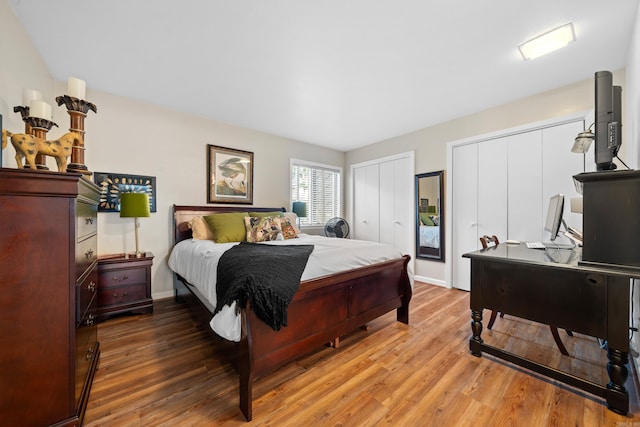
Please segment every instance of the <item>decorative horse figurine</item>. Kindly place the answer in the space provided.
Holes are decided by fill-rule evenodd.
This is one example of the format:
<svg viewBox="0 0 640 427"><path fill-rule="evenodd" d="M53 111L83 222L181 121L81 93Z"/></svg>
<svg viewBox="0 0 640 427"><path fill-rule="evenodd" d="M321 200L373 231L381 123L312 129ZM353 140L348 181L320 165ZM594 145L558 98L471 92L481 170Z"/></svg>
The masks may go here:
<svg viewBox="0 0 640 427"><path fill-rule="evenodd" d="M19 169L22 168L23 160L25 157L31 169L37 169L35 162L35 158L37 154L47 155L55 158L58 168L58 172L65 172L67 164L67 157L71 155L71 151L74 143L81 146L83 145L83 137L79 132L73 131L67 133L55 140L46 140L27 134L15 134L3 129L3 147L6 143L6 137L10 138L16 152L15 158Z"/></svg>

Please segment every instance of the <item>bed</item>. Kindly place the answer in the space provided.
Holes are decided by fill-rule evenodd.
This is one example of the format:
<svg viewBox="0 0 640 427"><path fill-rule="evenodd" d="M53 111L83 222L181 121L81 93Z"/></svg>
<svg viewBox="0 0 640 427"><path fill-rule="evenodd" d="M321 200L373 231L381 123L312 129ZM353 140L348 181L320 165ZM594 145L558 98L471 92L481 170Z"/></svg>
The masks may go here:
<svg viewBox="0 0 640 427"><path fill-rule="evenodd" d="M419 230L420 235L419 238L420 246L439 249L440 247L440 228L437 224L436 226L420 225Z"/></svg>
<svg viewBox="0 0 640 427"><path fill-rule="evenodd" d="M232 344L235 352L233 364L239 375L239 408L248 422L252 419L252 384L255 379L262 377L290 362L329 343L337 346L340 337L395 309L398 322L408 324L409 304L413 292L408 270L409 255L398 255L391 259L326 275L305 279L305 275L288 307L288 326L276 331L259 319L249 303L238 311L240 330L239 341ZM184 206L174 205L174 252L182 241L194 241L188 223L194 217L217 213L240 212L265 212L284 211L284 209L275 208L200 206ZM197 316L206 324L212 320L215 306L200 289L174 270L174 290L176 299L187 302ZM336 244L338 239L325 238Z"/></svg>

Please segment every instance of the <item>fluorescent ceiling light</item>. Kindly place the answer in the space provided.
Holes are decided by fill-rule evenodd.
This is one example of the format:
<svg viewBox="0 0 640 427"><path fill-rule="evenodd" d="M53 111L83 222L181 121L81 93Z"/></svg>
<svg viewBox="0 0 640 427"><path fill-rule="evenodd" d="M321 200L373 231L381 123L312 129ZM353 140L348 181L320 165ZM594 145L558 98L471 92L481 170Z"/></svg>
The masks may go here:
<svg viewBox="0 0 640 427"><path fill-rule="evenodd" d="M519 45L518 48L520 52L525 60L533 59L561 48L566 46L570 43L575 41L575 34L573 24L574 23L570 22L564 25L547 32Z"/></svg>

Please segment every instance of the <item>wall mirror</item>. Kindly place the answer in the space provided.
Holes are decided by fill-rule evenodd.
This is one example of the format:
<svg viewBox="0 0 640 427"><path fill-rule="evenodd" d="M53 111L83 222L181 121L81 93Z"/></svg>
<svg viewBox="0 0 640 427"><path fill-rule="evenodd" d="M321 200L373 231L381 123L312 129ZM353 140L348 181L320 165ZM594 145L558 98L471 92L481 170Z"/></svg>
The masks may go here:
<svg viewBox="0 0 640 427"><path fill-rule="evenodd" d="M439 171L427 173L419 174L415 176L416 205L416 258L429 259L444 262L444 217L442 195L443 197L443 183L444 171Z"/></svg>

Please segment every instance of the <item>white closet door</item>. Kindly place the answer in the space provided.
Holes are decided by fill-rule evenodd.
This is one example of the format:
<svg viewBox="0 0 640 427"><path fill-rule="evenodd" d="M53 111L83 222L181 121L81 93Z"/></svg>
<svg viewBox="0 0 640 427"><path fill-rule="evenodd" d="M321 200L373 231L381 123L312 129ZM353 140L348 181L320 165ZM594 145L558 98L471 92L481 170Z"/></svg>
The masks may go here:
<svg viewBox="0 0 640 427"><path fill-rule="evenodd" d="M507 138L499 138L494 140L484 141L478 145L478 237L485 235L496 235L500 241L504 242L509 238L507 226L508 222L507 215L508 211L507 206Z"/></svg>
<svg viewBox="0 0 640 427"><path fill-rule="evenodd" d="M359 167L354 169L354 239L379 242L379 183L378 164Z"/></svg>
<svg viewBox="0 0 640 427"><path fill-rule="evenodd" d="M544 219L540 214L542 207L542 131L538 130L506 137L508 149L508 237L512 239L523 241L541 241L542 237L541 232Z"/></svg>
<svg viewBox="0 0 640 427"><path fill-rule="evenodd" d="M451 180L453 199L451 203L452 215L452 234L451 239L453 263L452 276L452 287L470 291L470 260L462 257L463 254L476 250L479 244L477 228L478 200L477 182L478 178L478 144L470 144L453 148L452 161L452 175Z"/></svg>
<svg viewBox="0 0 640 427"><path fill-rule="evenodd" d="M583 130L583 122L575 122L543 129L543 161L542 208L541 217L545 219L549 199L556 194L564 194L565 202L563 218L567 224L582 231L582 215L571 212L569 199L579 197L574 185L572 176L584 172L584 155L571 152L571 148L576 135ZM589 152L586 160L592 162L593 153ZM569 239L562 236L560 243L569 243ZM549 235L544 232L543 241L549 241Z"/></svg>
<svg viewBox="0 0 640 427"><path fill-rule="evenodd" d="M380 199L379 214L380 226L379 243L384 243L395 247L395 232L394 228L395 210L395 197L394 193L395 189L395 176L394 161L387 161L379 164L380 184L379 189Z"/></svg>
<svg viewBox="0 0 640 427"><path fill-rule="evenodd" d="M414 179L411 166L412 159L407 157L394 160L394 216L393 220L394 236L394 247L398 249L404 254L413 254L415 243L415 229L414 214L415 210L414 191Z"/></svg>

